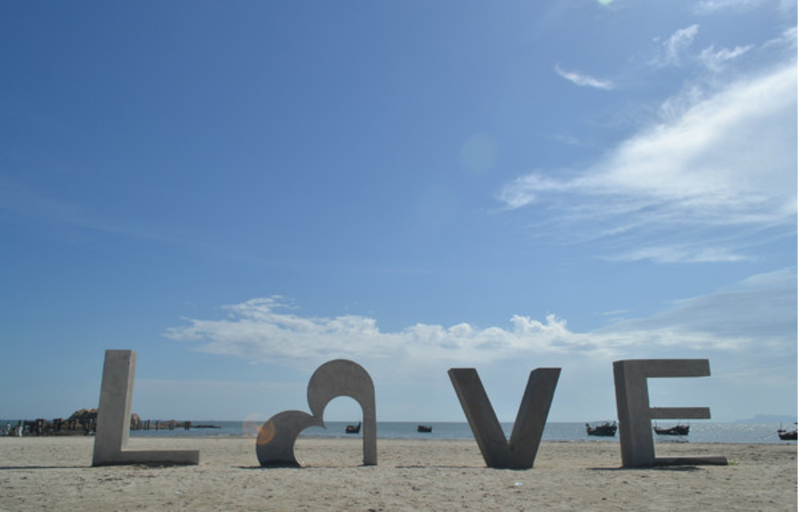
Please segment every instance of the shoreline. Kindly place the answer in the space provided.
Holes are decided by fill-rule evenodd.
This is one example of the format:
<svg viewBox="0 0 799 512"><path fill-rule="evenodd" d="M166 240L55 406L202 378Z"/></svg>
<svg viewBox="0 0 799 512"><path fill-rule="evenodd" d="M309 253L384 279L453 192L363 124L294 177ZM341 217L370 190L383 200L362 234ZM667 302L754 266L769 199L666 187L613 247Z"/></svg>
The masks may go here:
<svg viewBox="0 0 799 512"><path fill-rule="evenodd" d="M253 438L130 438L128 449L200 449L199 466L131 466L91 467L93 437L0 438L0 511L81 510L85 512L141 510L332 510L539 510L624 510L795 511L797 507L796 444L770 445L669 443L656 446L657 455L725 455L731 463L727 466L681 466L672 468L622 469L618 444L598 442L542 441L532 470L503 470L487 469L474 440L378 440L378 466L362 466L362 439L299 438L294 451L306 468L259 468Z"/></svg>
<svg viewBox="0 0 799 512"><path fill-rule="evenodd" d="M663 443L685 442L693 444L699 443L746 444L783 444L789 441L782 441L778 436L778 430L785 424L753 424L706 422L690 423L690 436L676 436L652 435L656 444ZM130 438L239 437L246 435L256 435L260 426L259 422L227 421L206 421L201 423L192 421L191 431L183 428L152 430L130 430ZM474 436L467 422L427 422L433 429L431 433L417 433L417 427L424 423L416 422L378 422L377 440L412 439L442 439L473 440ZM542 439L546 441L596 441L618 443L618 435L611 437L599 437L586 435L585 423L547 422ZM353 437L345 432L345 427L352 422L328 421L325 429L318 427L310 427L302 432L298 438L311 438L340 439ZM510 435L514 423L502 422L502 426L506 436ZM72 433L78 436L86 435L86 430ZM199 428L208 425L216 428ZM60 432L55 435L63 435L67 432Z"/></svg>

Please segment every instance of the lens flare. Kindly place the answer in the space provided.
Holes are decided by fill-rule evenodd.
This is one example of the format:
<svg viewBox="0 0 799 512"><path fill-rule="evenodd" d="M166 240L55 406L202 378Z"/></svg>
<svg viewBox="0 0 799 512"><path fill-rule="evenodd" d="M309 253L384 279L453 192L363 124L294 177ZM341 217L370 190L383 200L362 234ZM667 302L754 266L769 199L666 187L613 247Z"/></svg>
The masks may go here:
<svg viewBox="0 0 799 512"><path fill-rule="evenodd" d="M270 443L274 439L276 430L273 421L266 421L262 426L256 441L257 445L266 445Z"/></svg>
<svg viewBox="0 0 799 512"><path fill-rule="evenodd" d="M262 426L269 418L263 415L257 414L253 414L246 417L242 424L242 433L244 437L255 440L258 436Z"/></svg>

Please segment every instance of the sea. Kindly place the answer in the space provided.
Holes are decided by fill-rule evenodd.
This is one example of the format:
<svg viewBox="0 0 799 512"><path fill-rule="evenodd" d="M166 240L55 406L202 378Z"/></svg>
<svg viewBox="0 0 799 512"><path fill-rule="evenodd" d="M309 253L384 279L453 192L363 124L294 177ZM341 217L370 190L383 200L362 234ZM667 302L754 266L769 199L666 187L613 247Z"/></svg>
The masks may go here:
<svg viewBox="0 0 799 512"><path fill-rule="evenodd" d="M781 441L777 434L778 428L794 429L795 425L732 423L691 422L689 436L664 436L652 434L657 443L699 443L788 444L796 441ZM379 422L377 426L377 439L424 439L457 440L473 439L472 432L467 422ZM181 429L169 430L130 431L131 437L255 437L261 424L245 421L192 420L193 429L187 430ZM588 436L584 423L558 422L547 422L542 439L546 441L579 442L618 442L618 435L609 438ZM351 438L361 436L345 433L346 426L358 422L344 422L328 421L325 428L317 427L309 427L301 433L300 437L335 438ZM507 439L513 428L513 423L501 423ZM432 426L431 433L421 433L416 430L418 425ZM665 427L672 426L677 423L659 422L658 426ZM212 426L217 428L196 428L199 426Z"/></svg>

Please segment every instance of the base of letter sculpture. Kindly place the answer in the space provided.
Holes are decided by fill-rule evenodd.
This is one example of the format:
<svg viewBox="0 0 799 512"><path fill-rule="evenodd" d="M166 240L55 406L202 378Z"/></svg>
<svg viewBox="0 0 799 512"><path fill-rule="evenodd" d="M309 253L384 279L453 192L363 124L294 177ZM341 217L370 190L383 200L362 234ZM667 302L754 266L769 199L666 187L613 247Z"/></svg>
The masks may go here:
<svg viewBox="0 0 799 512"><path fill-rule="evenodd" d="M107 350L105 354L100 398L98 410L92 466L139 464L199 464L199 451L135 451L126 449L129 435L132 400L134 386L136 362L136 353L130 350Z"/></svg>
<svg viewBox="0 0 799 512"><path fill-rule="evenodd" d="M371 378L364 368L356 363L346 360L334 360L324 364L315 371L310 380L307 391L308 401L312 414L294 410L278 413L263 424L257 437L256 452L261 467L273 467L282 466L301 467L294 454L295 440L303 430L311 426L324 426L323 413L329 402L338 397L343 396L351 397L359 403L363 412L363 465L377 465L376 432L376 411L374 385Z"/></svg>
<svg viewBox="0 0 799 512"><path fill-rule="evenodd" d="M450 369L448 373L487 466L500 469L529 469L533 466L560 372L560 368L540 368L532 371L521 403L509 442L506 438L489 400L476 370L472 368Z"/></svg>
<svg viewBox="0 0 799 512"><path fill-rule="evenodd" d="M655 456L651 419L710 419L710 409L705 407L690 407L650 408L647 378L680 377L697 377L710 376L709 360L705 359L674 360L629 360L617 361L613 363L622 463L623 467L645 467L686 464L695 465L727 465L727 458L715 456L699 457L674 457L660 458Z"/></svg>

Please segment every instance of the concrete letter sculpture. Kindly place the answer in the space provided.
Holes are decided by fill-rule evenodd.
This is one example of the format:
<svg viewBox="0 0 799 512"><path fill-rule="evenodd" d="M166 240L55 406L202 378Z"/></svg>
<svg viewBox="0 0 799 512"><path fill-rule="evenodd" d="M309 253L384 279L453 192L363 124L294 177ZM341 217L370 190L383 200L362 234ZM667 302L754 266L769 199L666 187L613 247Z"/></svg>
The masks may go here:
<svg viewBox="0 0 799 512"><path fill-rule="evenodd" d="M126 450L130 426L132 399L134 387L136 362L136 353L130 350L106 350L105 355L93 455L93 466L137 464L199 464L199 451L140 451Z"/></svg>
<svg viewBox="0 0 799 512"><path fill-rule="evenodd" d="M450 369L448 373L487 466L500 469L529 469L533 466L560 372L560 368L540 368L532 371L521 403L509 442L507 441L476 370L472 368Z"/></svg>
<svg viewBox="0 0 799 512"><path fill-rule="evenodd" d="M354 362L346 360L333 360L322 365L315 371L310 380L307 391L308 401L312 414L294 410L278 413L263 424L257 437L256 452L261 467L278 466L290 466L301 467L294 454L294 446L297 438L301 431L310 426L324 426L323 414L327 404L335 398L342 396L351 397L359 403L363 412L363 465L377 465L376 432L376 411L374 386L371 378L364 368Z"/></svg>
<svg viewBox="0 0 799 512"><path fill-rule="evenodd" d="M661 458L655 457L651 419L710 419L710 409L705 407L688 407L650 408L647 378L676 377L701 377L710 375L709 361L705 359L676 359L674 360L629 360L617 361L613 363L622 463L623 467L650 467L659 465L704 464L727 465L727 458L714 456L704 457L679 457Z"/></svg>

